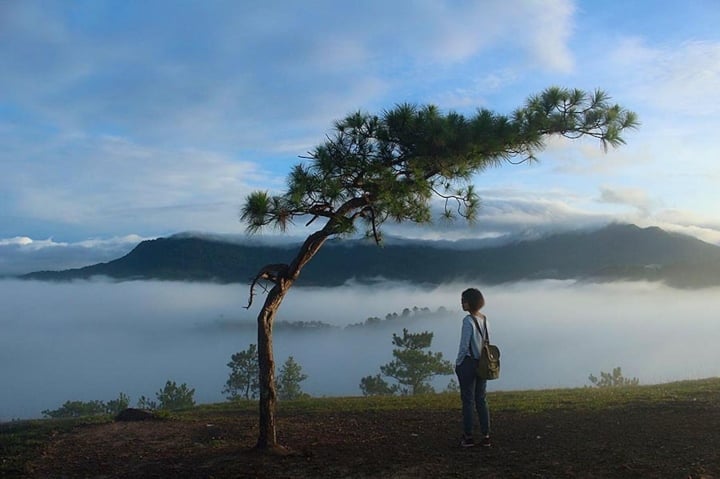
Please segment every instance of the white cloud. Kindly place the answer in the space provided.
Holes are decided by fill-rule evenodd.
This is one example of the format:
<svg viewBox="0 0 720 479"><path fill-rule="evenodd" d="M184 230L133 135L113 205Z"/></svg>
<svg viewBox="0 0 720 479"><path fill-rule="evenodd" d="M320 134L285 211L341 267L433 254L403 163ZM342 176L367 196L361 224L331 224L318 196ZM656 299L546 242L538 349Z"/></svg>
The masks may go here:
<svg viewBox="0 0 720 479"><path fill-rule="evenodd" d="M224 231L236 221L238 208L247 193L254 188L271 185L281 179L268 179L257 164L235 159L227 155L210 151L163 149L136 144L126 139L114 137L84 138L67 142L59 140L27 153L22 170L13 164L1 166L3 190L13 198L18 212L27 217L76 224L90 223L108 226L113 224L124 225L126 231L154 224L161 230L175 231L182 226L186 229L204 229L210 226L221 227L216 223L208 223L203 217L222 214L222 220L226 227L219 230ZM56 159L50 163L45 160L50 154Z"/></svg>
<svg viewBox="0 0 720 479"><path fill-rule="evenodd" d="M464 61L495 48L498 43L513 45L526 54L526 59L545 70L568 71L572 66L572 57L567 45L572 28L572 17L574 10L571 2L558 0L547 2L522 1L516 2L488 1L468 4L467 8L460 8L456 5L438 2L427 4L428 8L417 9L408 22L418 26L416 36L410 38L413 44L420 44L415 52L429 52L431 59L441 63L450 63Z"/></svg>
<svg viewBox="0 0 720 479"><path fill-rule="evenodd" d="M490 108L489 104L488 96L499 91L517 82L521 76L517 68L504 68L499 70L496 70L469 81L449 90L443 90L437 94L430 98L428 102L441 106L444 110L456 109L461 111L465 110L474 111L478 108L483 107Z"/></svg>
<svg viewBox="0 0 720 479"><path fill-rule="evenodd" d="M674 209L664 209L657 212L653 218L654 225L670 231L685 234L696 237L702 240L713 244L720 245L720 222L715 214L708 216L702 215L692 211L685 211Z"/></svg>
<svg viewBox="0 0 720 479"><path fill-rule="evenodd" d="M649 46L642 39L632 38L622 42L612 56L614 67L618 73L625 75L625 83L633 96L651 109L660 109L670 114L681 114L693 116L716 116L720 111L720 42L689 40L679 45Z"/></svg>
<svg viewBox="0 0 720 479"><path fill-rule="evenodd" d="M646 216L650 213L653 202L649 197L646 191L638 188L620 188L602 187L598 201L605 203L627 205L637 209L639 213Z"/></svg>
<svg viewBox="0 0 720 479"><path fill-rule="evenodd" d="M575 62L569 46L574 29L573 16L575 9L573 2L566 1L536 2L529 1L525 4L534 10L522 14L523 22L516 26L515 35L522 31L529 32L526 40L531 53L531 57L535 63L543 69L565 73L571 72L575 67ZM509 7L514 8L515 3L506 3Z"/></svg>
<svg viewBox="0 0 720 479"><path fill-rule="evenodd" d="M443 220L441 214L443 206L439 201L435 206L435 222L431 225L417 225L408 223L399 225L388 223L385 227L386 232L393 235L421 239L438 239L453 240L474 238L513 237L534 237L554 232L599 227L607 224L613 221L614 215L594 212L575 206L585 201L568 192L554 191L532 191L504 188L506 189L479 189L481 203L476 223L470 225L462 217L452 221Z"/></svg>
<svg viewBox="0 0 720 479"><path fill-rule="evenodd" d="M596 228L615 222L635 224L642 227L657 226L668 231L689 235L720 246L720 224L714 216L706 216L686 211L662 209L662 203L640 188L619 188L601 187L598 194L585 196L562 189L533 190L507 187L502 189L479 189L481 204L476 224L471 225L460 218L449 222L441 219L442 204L436 203L434 223L429 225L401 224L386 224L384 231L389 235L432 240L448 240L493 238L536 237L562 231L569 231Z"/></svg>
<svg viewBox="0 0 720 479"><path fill-rule="evenodd" d="M699 291L676 290L648 283L578 284L567 281L542 281L489 287L463 283L431 288L392 283L369 286L356 285L333 288L293 288L279 312L279 321L320 321L341 326L417 306L435 311L442 306L448 314L408 322L398 319L380 327L365 329L338 329L297 335L279 328L274 336L275 359L280 363L292 354L309 377L302 387L312 395L358 395L360 377L378 372L378 367L392 359L392 335L407 326L412 332L427 330L435 333L431 349L452 360L457 352L460 323L459 293L470 285L482 288L492 333L509 359L504 365L504 375L492 386L498 390L586 386L588 373L608 370L621 364L626 375L639 378L643 384L719 375L720 355L717 345L718 288ZM230 370L225 366L231 355L256 341L255 318L258 309L244 310L246 297L233 285L139 281L118 283L96 282L49 283L5 280L0 283L0 301L8 312L0 317L0 394L0 420L37 417L43 409L57 408L66 400L111 400L122 390L135 401L142 395L149 396L168 379L186 383L197 390L196 399L200 403L223 402L222 389ZM678 361L667 354L668 330L672 331L676 353L697 358L692 362ZM340 368L327 358L348 357L347 367ZM559 371L551 377L537 372L547 370ZM445 376L437 386L444 388L451 376ZM683 328L671 329L682 318Z"/></svg>
<svg viewBox="0 0 720 479"><path fill-rule="evenodd" d="M227 4L221 9L191 7L177 9L172 16L152 14L158 7L143 12L145 20L132 24L134 35L98 35L95 31L67 24L62 5L45 11L32 5L16 6L6 34L10 39L0 51L8 66L0 85L42 120L64 129L104 129L144 139L185 144L191 141L271 145L276 139L268 125L293 123L297 134L314 133L318 139L332 120L359 106L377 104L390 90L387 69L407 72L393 81L406 82L419 66L425 75L411 77L414 83L428 82L423 76L433 74L433 64L456 64L492 51L503 41L516 46L530 58L538 58L542 68L567 70L570 55L567 46L573 9L567 1L506 3L495 1L462 5L445 2L418 2L409 9L407 5L367 2L357 7L327 1L312 10L324 28L308 28L308 10L287 4L280 8L267 5L260 7ZM127 19L119 19L113 28L121 31Z"/></svg>
<svg viewBox="0 0 720 479"><path fill-rule="evenodd" d="M76 242L58 242L50 238L42 240L33 239L29 237L0 238L0 246L14 246L26 249L30 251L48 248L64 248L71 247L94 248L104 248L108 247L113 248L119 245L131 244L134 245L144 240L141 236L134 234L131 234L119 237L88 239Z"/></svg>
<svg viewBox="0 0 720 479"><path fill-rule="evenodd" d="M44 239L35 239L27 237L0 238L0 275L17 275L42 270L59 270L85 266L119 258L127 253L143 240L148 239L132 234L118 237L89 239L77 242L70 242L56 241L52 238Z"/></svg>
<svg viewBox="0 0 720 479"><path fill-rule="evenodd" d="M33 244L33 240L28 237L14 237L12 238L0 239L0 246L7 246L11 245L22 246Z"/></svg>

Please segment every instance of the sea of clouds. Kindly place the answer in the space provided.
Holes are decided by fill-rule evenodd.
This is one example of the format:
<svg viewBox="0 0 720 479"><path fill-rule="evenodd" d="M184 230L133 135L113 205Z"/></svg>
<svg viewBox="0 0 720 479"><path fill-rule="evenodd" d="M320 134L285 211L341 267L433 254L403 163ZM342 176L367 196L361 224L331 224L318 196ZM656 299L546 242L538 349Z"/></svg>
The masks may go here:
<svg viewBox="0 0 720 479"><path fill-rule="evenodd" d="M720 375L720 350L715 345L720 328L715 317L720 305L719 290L684 291L646 283L583 284L567 281L543 281L494 286L456 284L429 289L406 284L347 285L334 288L292 288L281 307L277 321L321 321L338 327L325 330L292 332L278 327L273 337L277 365L292 355L309 378L301 384L306 392L317 396L360 395L360 378L375 373L392 358L392 335L406 327L412 332L429 330L435 333L431 349L454 361L458 346L461 317L459 298L463 288L478 286L485 292L492 339L502 347L503 376L491 384L490 390L508 390L587 386L589 374L621 367L625 377L638 377L643 384ZM98 280L57 283L0 279L0 421L41 416L41 410L59 408L65 400L112 400L122 392L129 395L133 404L142 395L152 398L168 379L196 388L195 399L201 403L224 401L222 390L230 370L226 365L232 354L256 342L255 320L261 300L247 311L248 288L240 285L145 281L115 282ZM376 328L344 328L350 324L416 307L445 312L410 321L387 322ZM436 389L444 389L452 375L435 379Z"/></svg>

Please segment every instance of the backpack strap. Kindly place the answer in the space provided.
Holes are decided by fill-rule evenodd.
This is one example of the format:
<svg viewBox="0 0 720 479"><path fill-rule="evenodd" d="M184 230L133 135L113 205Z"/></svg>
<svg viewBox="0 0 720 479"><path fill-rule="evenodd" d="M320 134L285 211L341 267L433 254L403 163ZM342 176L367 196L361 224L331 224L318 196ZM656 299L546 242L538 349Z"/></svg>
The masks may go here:
<svg viewBox="0 0 720 479"><path fill-rule="evenodd" d="M479 332L480 332L483 344L489 343L489 336L486 321L486 317L483 317L483 325L485 326L484 331L485 329L485 333L483 336L483 331L474 315L470 314ZM473 341L471 336L469 343L469 348L472 356L472 345ZM478 353L481 354L481 352Z"/></svg>
<svg viewBox="0 0 720 479"><path fill-rule="evenodd" d="M484 333L483 335L483 329L481 329L479 324L477 320L474 315L470 314L476 326L480 332L480 333L484 343L485 342L489 343L489 333L487 327L486 318L484 315L483 319Z"/></svg>

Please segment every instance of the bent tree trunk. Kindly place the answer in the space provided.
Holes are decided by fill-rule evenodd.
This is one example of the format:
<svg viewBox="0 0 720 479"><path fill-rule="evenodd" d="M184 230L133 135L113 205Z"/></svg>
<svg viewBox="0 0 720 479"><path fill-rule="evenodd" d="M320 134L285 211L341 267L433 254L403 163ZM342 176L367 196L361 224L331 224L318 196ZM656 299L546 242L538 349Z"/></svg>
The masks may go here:
<svg viewBox="0 0 720 479"><path fill-rule="evenodd" d="M275 415L277 400L275 381L275 369L272 342L272 330L275 316L286 291L282 289L280 285L276 285L269 293L262 309L257 318L259 377L259 435L256 447L262 449L270 448L277 446Z"/></svg>
<svg viewBox="0 0 720 479"><path fill-rule="evenodd" d="M258 354L260 398L259 403L259 435L256 448L261 449L272 449L280 447L277 441L275 414L277 402L277 395L275 381L275 366L272 342L272 333L275 317L282 301L290 288L295 282L304 266L317 252L324 243L329 233L323 229L307 238L292 263L288 266L279 270L276 275L267 276L264 272L270 269L276 270L278 265L270 265L272 268L263 268L253 284L260 278L272 281L274 285L268 293L263 306L257 318L258 328Z"/></svg>

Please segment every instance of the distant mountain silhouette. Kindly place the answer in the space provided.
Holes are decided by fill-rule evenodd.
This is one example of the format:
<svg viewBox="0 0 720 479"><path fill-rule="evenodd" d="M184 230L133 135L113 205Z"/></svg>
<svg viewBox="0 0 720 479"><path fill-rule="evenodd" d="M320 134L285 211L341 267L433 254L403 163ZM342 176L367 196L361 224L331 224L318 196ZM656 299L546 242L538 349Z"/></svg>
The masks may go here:
<svg viewBox="0 0 720 479"><path fill-rule="evenodd" d="M395 242L381 247L363 241L335 240L328 243L304 269L297 286L337 286L351 279L366 282L384 279L417 283L437 284L461 280L489 284L535 279L574 279L594 281L633 280L663 281L674 287L693 288L720 285L720 247L703 242L693 237L666 232L657 227L641 228L634 225L613 224L598 230L555 234L540 239L519 241L499 246L455 249L446 242L438 243L417 241ZM261 267L266 264L288 262L293 258L299 245L258 245L233 243L226 240L177 235L142 242L128 254L116 260L76 269L60 271L43 271L26 274L21 278L47 280L67 280L105 276L119 280L146 279L235 283L248 283Z"/></svg>

